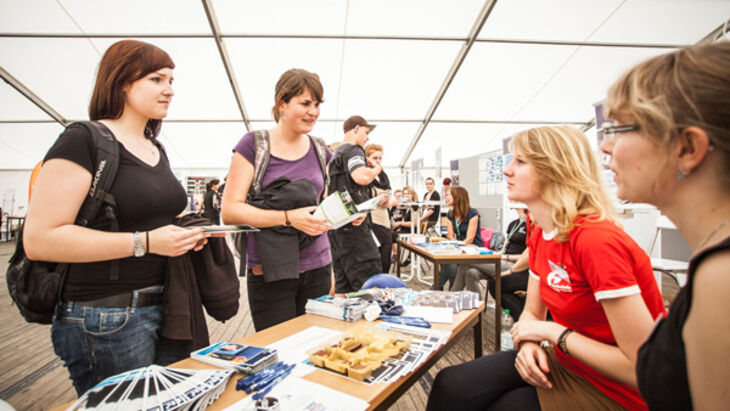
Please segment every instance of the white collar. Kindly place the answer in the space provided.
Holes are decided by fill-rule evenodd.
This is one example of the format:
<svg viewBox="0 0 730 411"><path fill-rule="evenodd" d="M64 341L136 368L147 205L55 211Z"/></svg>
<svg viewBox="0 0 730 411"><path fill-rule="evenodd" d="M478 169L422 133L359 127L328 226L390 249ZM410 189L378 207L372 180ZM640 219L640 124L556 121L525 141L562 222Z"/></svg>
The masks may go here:
<svg viewBox="0 0 730 411"><path fill-rule="evenodd" d="M558 233L558 231L557 227L552 230L553 231L548 232L544 231L542 232L542 236L545 241L550 241L555 238Z"/></svg>

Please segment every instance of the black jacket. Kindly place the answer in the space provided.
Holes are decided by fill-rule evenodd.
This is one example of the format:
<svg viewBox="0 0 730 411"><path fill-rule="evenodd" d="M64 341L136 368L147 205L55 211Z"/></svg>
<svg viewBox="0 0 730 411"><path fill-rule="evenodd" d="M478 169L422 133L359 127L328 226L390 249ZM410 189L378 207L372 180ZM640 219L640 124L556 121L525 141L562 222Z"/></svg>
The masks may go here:
<svg viewBox="0 0 730 411"><path fill-rule="evenodd" d="M263 229L254 233L262 265L265 283L285 279L292 279L299 278L299 250L311 245L317 238L306 234L292 227L278 226ZM291 181L285 177L280 177L264 188L258 196L250 195L246 202L260 209L289 210L309 206L317 205L318 196L315 189L310 180L302 179Z"/></svg>
<svg viewBox="0 0 730 411"><path fill-rule="evenodd" d="M205 306L207 313L219 321L228 320L237 313L239 306L239 283L233 257L224 238L210 237L205 247L198 252L192 251L180 256L169 258L166 266L163 296L164 322L161 336L176 341L189 352L209 345L208 329L202 307ZM194 215L187 215L174 220L175 225L186 227L206 225L211 223L205 218Z"/></svg>

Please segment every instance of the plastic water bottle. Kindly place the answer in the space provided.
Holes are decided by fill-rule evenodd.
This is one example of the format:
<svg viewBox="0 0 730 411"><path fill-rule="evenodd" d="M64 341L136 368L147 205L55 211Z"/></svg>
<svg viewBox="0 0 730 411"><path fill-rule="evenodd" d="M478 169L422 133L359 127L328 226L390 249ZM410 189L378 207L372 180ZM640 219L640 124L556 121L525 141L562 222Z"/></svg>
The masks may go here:
<svg viewBox="0 0 730 411"><path fill-rule="evenodd" d="M509 309L504 309L501 320L501 324L500 343L501 351L507 351L513 349L513 343L511 335L511 329L514 323L513 319L509 313Z"/></svg>

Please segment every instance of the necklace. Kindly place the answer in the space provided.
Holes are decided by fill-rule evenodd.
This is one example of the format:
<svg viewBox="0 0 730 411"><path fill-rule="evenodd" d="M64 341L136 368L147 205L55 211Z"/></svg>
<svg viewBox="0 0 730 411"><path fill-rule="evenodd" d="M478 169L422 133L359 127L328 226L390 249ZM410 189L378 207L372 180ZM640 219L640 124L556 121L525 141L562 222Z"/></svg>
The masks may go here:
<svg viewBox="0 0 730 411"><path fill-rule="evenodd" d="M152 146L147 146L140 143L135 139L132 139L133 143L146 151L148 151L153 155L155 154L154 143L152 143Z"/></svg>
<svg viewBox="0 0 730 411"><path fill-rule="evenodd" d="M721 223L719 224L706 236L704 238L700 244L697 248L698 251L702 249L703 247L710 239L715 234L726 225L730 222L730 218L728 218Z"/></svg>

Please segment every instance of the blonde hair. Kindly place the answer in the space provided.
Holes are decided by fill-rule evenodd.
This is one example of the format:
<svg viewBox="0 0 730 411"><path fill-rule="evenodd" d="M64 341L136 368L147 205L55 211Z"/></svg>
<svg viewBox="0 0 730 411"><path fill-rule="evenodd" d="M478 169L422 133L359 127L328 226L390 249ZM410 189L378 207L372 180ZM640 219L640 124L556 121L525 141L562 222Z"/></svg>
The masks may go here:
<svg viewBox="0 0 730 411"><path fill-rule="evenodd" d="M511 141L512 152L516 147L533 167L535 191L539 193L541 199L551 207L551 220L558 229L557 241L568 241L570 232L576 224L576 218L580 216L588 216L595 221L606 219L614 220L614 211L613 206L602 183L598 161L591 150L584 134L575 128L566 126L549 126L530 129L517 133Z"/></svg>
<svg viewBox="0 0 730 411"><path fill-rule="evenodd" d="M412 197L410 201L412 202L416 202L418 201L418 197L416 191L410 186L406 186L403 188L403 192L407 191L410 192Z"/></svg>
<svg viewBox="0 0 730 411"><path fill-rule="evenodd" d="M369 156L373 153L378 151L383 152L383 147L380 145L376 144L372 143L374 144L370 144L366 145L364 149L366 156Z"/></svg>
<svg viewBox="0 0 730 411"><path fill-rule="evenodd" d="M624 74L609 90L605 110L607 118L627 117L639 124L644 135L655 140L662 146L669 148L672 142L679 136L682 129L693 126L703 129L714 146L725 158L726 171L730 171L730 97L730 42L725 41L682 48L670 53L658 56L641 63Z"/></svg>

